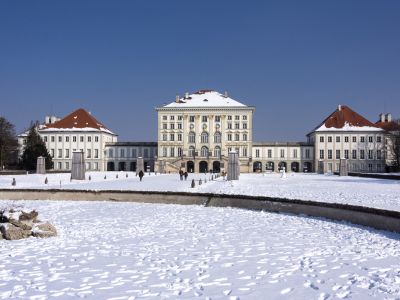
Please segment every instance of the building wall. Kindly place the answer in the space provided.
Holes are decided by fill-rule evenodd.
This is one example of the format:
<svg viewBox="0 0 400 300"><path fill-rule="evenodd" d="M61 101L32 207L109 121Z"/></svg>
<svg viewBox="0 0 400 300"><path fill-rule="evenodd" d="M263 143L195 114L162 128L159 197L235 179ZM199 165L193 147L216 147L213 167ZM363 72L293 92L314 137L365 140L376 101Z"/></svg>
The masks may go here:
<svg viewBox="0 0 400 300"><path fill-rule="evenodd" d="M310 135L310 142L314 143L315 155L314 165L319 167L320 161L323 166L323 172L337 172L339 169L340 158L349 158L349 171L358 172L383 172L385 168L385 138L383 132L369 131L361 132L315 132ZM355 154L353 158L353 150Z"/></svg>

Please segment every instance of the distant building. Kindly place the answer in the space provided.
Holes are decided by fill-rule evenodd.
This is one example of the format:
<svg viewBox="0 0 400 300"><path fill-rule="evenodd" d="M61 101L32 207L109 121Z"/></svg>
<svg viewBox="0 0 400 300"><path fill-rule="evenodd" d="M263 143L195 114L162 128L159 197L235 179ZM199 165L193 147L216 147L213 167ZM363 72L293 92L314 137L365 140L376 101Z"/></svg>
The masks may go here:
<svg viewBox="0 0 400 300"><path fill-rule="evenodd" d="M385 168L385 135L384 130L366 119L346 106L339 105L337 109L331 114L311 132L307 135L309 143L314 145L314 159L315 170L322 173L338 172L341 158L348 159L350 172L383 172Z"/></svg>
<svg viewBox="0 0 400 300"><path fill-rule="evenodd" d="M105 147L106 143L117 142L117 135L110 130L87 111L83 109L78 109L61 119L54 117L46 117L45 122L36 129L44 142L50 154L53 158L54 170L66 171L71 169L72 152L77 151L81 151L85 153L85 161L87 170L101 171L106 170L106 166ZM21 154L23 150L26 142L27 132L25 132L18 136Z"/></svg>
<svg viewBox="0 0 400 300"><path fill-rule="evenodd" d="M167 171L187 170L189 172L204 172L211 170L218 172L222 169L227 169L228 155L229 151L236 151L239 155L240 167L242 172L251 172L252 164L250 159L252 151L253 119L255 108L241 103L229 97L227 93L223 94L210 90L201 90L192 94L186 93L184 97L177 96L175 102L155 108L158 114L158 150L157 165Z"/></svg>
<svg viewBox="0 0 400 300"><path fill-rule="evenodd" d="M396 162L398 158L399 152L400 150L398 145L400 136L400 120L392 120L392 116L390 113L386 114L381 113L379 116L379 120L375 123L378 127L382 128L385 132L386 156L386 165L388 170L390 171L395 169L398 162Z"/></svg>

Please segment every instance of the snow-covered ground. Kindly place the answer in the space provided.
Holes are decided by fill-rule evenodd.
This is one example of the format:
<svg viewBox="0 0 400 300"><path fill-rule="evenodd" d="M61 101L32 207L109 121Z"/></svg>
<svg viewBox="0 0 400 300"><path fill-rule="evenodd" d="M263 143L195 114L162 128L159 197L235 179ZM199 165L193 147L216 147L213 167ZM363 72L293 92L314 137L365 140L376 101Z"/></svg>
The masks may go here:
<svg viewBox="0 0 400 300"><path fill-rule="evenodd" d="M400 292L400 235L347 224L311 218L227 208L208 208L197 206L128 203L48 201L0 201L0 207L12 204L38 209L41 219L47 219L57 227L59 237L44 239L30 238L26 240L12 241L0 240L0 299L66 299L81 297L92 299L133 299L137 298L174 299L335 299L343 298L360 299L398 299Z"/></svg>
<svg viewBox="0 0 400 300"><path fill-rule="evenodd" d="M235 194L265 196L336 203L344 203L400 211L400 181L352 177L341 177L333 175L327 175L292 173L288 173L286 178L281 178L281 174L242 174L239 181L226 182L221 177L216 181L209 181L211 175L197 174L190 174L187 181L180 181L178 174L164 175L146 175L141 183L133 172L93 172L87 174L87 178L91 175L91 180L69 182L70 174L64 174L0 176L0 188L13 188L11 184L12 178L16 178L16 188L38 188L42 189L53 188L95 190L130 190L163 191L206 192L229 194ZM196 179L196 188L190 188L191 179ZM197 185L200 178L204 181L201 186ZM46 176L49 184L44 184ZM203 183L206 178L207 184Z"/></svg>

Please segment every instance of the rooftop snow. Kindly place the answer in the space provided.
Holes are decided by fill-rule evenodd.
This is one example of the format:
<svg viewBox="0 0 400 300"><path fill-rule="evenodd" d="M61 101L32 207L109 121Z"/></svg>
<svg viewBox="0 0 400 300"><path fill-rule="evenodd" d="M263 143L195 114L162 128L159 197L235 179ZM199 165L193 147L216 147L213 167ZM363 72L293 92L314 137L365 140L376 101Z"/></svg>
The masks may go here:
<svg viewBox="0 0 400 300"><path fill-rule="evenodd" d="M179 102L176 101L162 107L245 107L247 106L233 99L218 92L214 91L207 90L205 91L199 91L195 93L187 95L188 97L179 98Z"/></svg>

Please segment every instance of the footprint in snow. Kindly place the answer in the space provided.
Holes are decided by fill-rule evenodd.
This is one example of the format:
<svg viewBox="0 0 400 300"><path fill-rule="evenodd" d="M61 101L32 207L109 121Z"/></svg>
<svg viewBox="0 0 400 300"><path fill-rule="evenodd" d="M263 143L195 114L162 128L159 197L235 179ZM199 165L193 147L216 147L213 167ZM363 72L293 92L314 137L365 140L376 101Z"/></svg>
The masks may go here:
<svg viewBox="0 0 400 300"><path fill-rule="evenodd" d="M283 295L287 294L294 290L294 288L288 288L281 290L280 294L281 293Z"/></svg>

